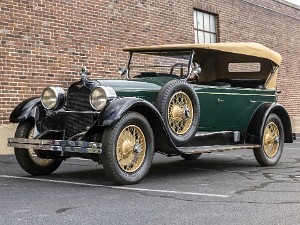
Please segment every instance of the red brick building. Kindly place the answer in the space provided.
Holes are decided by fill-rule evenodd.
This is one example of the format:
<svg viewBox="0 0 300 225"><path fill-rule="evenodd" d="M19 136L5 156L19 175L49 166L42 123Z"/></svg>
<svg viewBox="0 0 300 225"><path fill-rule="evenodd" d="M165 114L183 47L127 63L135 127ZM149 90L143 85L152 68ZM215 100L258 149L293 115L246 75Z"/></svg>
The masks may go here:
<svg viewBox="0 0 300 225"><path fill-rule="evenodd" d="M46 85L61 85L65 87L78 78L78 73L82 65L86 65L95 77L109 77L118 76L116 70L127 62L127 55L120 50L126 46L177 43L195 43L195 41L215 41L219 42L252 41L261 43L280 53L283 57L283 63L280 69L278 84L279 96L279 102L287 108L293 120L294 128L300 118L300 96L298 92L300 88L300 7L281 0L146 0L22 0L1 0L0 5L0 73L0 125L8 123L9 114L15 105L26 98L39 95Z"/></svg>

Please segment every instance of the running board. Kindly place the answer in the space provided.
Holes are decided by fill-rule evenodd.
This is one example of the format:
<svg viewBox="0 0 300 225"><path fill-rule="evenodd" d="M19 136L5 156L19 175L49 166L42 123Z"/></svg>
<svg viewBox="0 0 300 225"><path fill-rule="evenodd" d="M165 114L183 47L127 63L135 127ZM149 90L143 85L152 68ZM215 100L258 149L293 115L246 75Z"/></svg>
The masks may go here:
<svg viewBox="0 0 300 225"><path fill-rule="evenodd" d="M191 154L208 153L217 152L221 152L229 150L233 150L250 149L258 148L261 146L257 144L239 144L237 145L221 145L203 146L194 146L182 147L178 147L179 150L184 154Z"/></svg>

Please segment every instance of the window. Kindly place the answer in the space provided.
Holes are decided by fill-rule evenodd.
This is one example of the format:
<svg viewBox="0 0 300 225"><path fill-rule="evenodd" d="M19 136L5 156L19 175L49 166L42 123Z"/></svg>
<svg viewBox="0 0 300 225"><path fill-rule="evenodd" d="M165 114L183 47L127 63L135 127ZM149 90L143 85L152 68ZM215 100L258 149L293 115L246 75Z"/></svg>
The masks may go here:
<svg viewBox="0 0 300 225"><path fill-rule="evenodd" d="M228 71L231 72L241 73L252 72L260 72L261 70L261 65L262 64L253 62L254 63L229 63L228 67Z"/></svg>
<svg viewBox="0 0 300 225"><path fill-rule="evenodd" d="M214 43L217 41L216 24L216 16L212 14L207 13L195 10L194 11L194 27L195 39L195 43Z"/></svg>

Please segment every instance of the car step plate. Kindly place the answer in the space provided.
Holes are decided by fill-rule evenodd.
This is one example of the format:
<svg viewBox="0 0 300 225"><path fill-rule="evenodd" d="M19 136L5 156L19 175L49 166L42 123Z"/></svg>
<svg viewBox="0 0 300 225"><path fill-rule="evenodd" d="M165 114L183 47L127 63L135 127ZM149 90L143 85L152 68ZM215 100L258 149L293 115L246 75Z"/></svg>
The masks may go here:
<svg viewBox="0 0 300 225"><path fill-rule="evenodd" d="M203 153L220 152L230 150L234 150L249 149L258 148L261 146L257 144L240 144L238 145L222 145L204 146L194 146L182 147L178 147L179 150L186 154L192 154Z"/></svg>

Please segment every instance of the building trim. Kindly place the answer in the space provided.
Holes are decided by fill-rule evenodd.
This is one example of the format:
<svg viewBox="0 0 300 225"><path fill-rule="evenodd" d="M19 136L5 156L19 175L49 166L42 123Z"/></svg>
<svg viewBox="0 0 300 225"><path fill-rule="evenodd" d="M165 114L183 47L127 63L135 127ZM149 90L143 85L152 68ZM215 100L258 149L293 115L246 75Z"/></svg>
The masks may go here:
<svg viewBox="0 0 300 225"><path fill-rule="evenodd" d="M283 4L295 9L300 10L300 6L294 4L290 2L284 1L286 0L272 0L277 2Z"/></svg>
<svg viewBox="0 0 300 225"><path fill-rule="evenodd" d="M218 8L212 5L206 3L200 2L195 2L194 5L194 9L196 9L210 13L217 15L219 14Z"/></svg>
<svg viewBox="0 0 300 225"><path fill-rule="evenodd" d="M288 17L298 20L300 20L300 18L298 17L293 16L282 12L277 10L275 10L271 8L255 3L252 2L247 0L239 0L255 6L258 7L274 12L285 16ZM286 3L285 1L277 0L273 0L279 2L283 4L284 4L288 5ZM283 3L284 1L285 3ZM299 8L300 10L300 7Z"/></svg>

